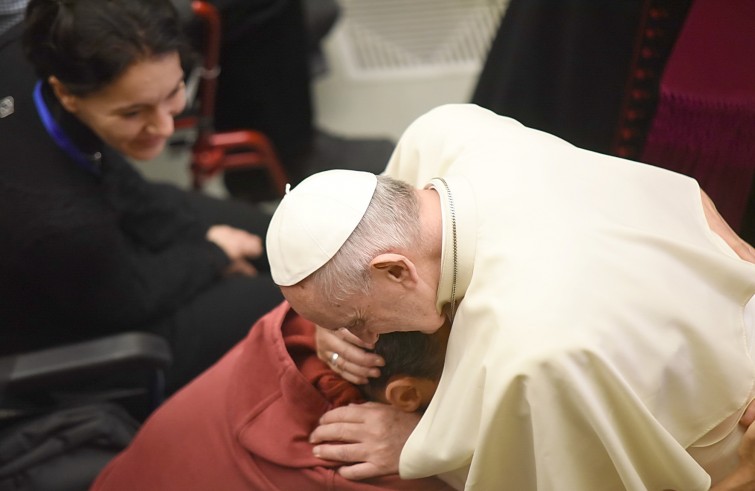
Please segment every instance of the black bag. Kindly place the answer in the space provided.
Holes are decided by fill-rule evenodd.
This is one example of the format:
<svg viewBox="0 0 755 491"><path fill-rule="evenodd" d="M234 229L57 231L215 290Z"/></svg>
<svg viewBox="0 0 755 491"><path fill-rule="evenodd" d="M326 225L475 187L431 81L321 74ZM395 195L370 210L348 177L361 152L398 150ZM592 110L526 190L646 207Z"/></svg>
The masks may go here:
<svg viewBox="0 0 755 491"><path fill-rule="evenodd" d="M0 491L86 491L103 467L118 453L128 445L140 425L120 406L107 403L99 403L61 410L18 423L0 432Z"/></svg>

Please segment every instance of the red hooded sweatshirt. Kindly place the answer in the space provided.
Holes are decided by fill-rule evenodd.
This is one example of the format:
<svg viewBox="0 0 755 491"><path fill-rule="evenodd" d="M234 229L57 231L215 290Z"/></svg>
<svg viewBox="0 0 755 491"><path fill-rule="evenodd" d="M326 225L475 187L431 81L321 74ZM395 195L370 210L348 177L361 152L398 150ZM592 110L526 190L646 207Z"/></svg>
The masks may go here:
<svg viewBox="0 0 755 491"><path fill-rule="evenodd" d="M447 491L452 489L438 479L402 480L396 475L361 481L348 481L337 474L338 464L314 458L308 438L324 412L338 406L362 401L356 388L338 376L316 357L314 342L314 325L299 316L285 302L255 323L247 337L230 351L217 363L169 399L149 417L129 447L108 464L92 486L93 491L144 490L175 491L230 491L243 490L266 491L300 491L333 490L374 491L378 490Z"/></svg>

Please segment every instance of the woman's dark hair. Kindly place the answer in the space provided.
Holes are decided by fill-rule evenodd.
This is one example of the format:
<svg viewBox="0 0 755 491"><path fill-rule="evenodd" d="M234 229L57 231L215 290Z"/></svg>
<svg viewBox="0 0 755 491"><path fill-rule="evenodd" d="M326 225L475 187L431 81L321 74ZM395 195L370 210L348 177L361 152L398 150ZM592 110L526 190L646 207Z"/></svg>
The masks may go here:
<svg viewBox="0 0 755 491"><path fill-rule="evenodd" d="M141 60L174 52L178 52L184 60L189 51L181 29L177 12L169 0L31 0L27 8L25 21L24 46L26 56L42 81L54 74L73 95L85 96L98 91L117 79L128 67Z"/></svg>

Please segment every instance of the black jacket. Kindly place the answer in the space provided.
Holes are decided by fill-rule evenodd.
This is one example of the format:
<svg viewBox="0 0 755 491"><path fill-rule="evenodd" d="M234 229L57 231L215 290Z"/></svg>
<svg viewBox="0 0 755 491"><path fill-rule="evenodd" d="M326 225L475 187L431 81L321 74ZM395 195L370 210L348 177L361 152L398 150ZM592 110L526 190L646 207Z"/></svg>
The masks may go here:
<svg viewBox="0 0 755 491"><path fill-rule="evenodd" d="M168 315L182 303L217 280L229 260L219 248L204 239L208 226L187 209L184 192L169 186L149 183L128 162L60 107L48 89L46 99L59 124L77 145L88 152L100 151L102 155L101 173L97 175L80 168L49 136L38 115L32 95L36 77L22 54L20 24L0 37L0 100L13 97L13 113L0 119L0 352L6 352L147 325Z"/></svg>

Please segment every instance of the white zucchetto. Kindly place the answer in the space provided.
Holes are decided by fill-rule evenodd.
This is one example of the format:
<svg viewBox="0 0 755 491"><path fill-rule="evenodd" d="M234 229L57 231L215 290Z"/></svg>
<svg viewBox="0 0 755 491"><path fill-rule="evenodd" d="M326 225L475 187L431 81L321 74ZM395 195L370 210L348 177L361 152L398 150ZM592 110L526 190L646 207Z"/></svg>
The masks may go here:
<svg viewBox="0 0 755 491"><path fill-rule="evenodd" d="M280 286L291 286L303 280L330 260L345 242L360 222L373 196L377 183L377 176L368 172L335 169L314 174L286 193L271 219L266 239L266 245L273 281Z"/></svg>

